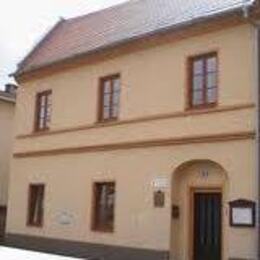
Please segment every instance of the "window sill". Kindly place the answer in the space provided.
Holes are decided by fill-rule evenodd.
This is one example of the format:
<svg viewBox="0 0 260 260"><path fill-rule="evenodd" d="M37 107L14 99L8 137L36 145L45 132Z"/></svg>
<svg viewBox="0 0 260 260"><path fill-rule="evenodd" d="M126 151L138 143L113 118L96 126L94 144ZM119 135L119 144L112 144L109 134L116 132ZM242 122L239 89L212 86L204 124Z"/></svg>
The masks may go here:
<svg viewBox="0 0 260 260"><path fill-rule="evenodd" d="M95 233L98 233L111 234L115 233L114 230L115 229L105 228L92 228L91 231Z"/></svg>
<svg viewBox="0 0 260 260"><path fill-rule="evenodd" d="M212 103L210 104L206 104L194 106L188 106L186 109L186 111L194 111L209 110L214 109L219 105L216 103Z"/></svg>
<svg viewBox="0 0 260 260"><path fill-rule="evenodd" d="M95 123L97 125L101 125L99 126L106 125L111 125L115 124L119 122L119 119L117 118L114 119L100 120Z"/></svg>
<svg viewBox="0 0 260 260"><path fill-rule="evenodd" d="M42 129L37 130L39 129L37 129L33 130L32 133L34 135L40 135L50 131L50 128L46 128Z"/></svg>
<svg viewBox="0 0 260 260"><path fill-rule="evenodd" d="M28 222L26 226L29 228L43 228L43 224L30 224Z"/></svg>

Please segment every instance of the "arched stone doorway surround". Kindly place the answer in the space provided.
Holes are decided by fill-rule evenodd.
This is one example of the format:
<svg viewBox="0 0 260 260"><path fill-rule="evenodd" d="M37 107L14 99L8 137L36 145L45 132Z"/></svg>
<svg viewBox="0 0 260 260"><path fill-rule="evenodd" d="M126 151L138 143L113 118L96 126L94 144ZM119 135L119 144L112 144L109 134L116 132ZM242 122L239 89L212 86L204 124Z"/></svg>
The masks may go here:
<svg viewBox="0 0 260 260"><path fill-rule="evenodd" d="M226 251L228 241L227 241L225 233L227 232L228 222L228 217L227 196L229 188L229 182L227 173L223 167L218 163L207 159L203 160L199 159L200 160L191 160L183 163L176 167L173 172L171 185L172 189L171 196L172 205L179 206L179 218L172 218L171 223L171 259L186 260L194 260L194 238L197 234L194 234L194 212L193 197L196 192L216 192L221 193L222 200L221 211L221 251L222 259L225 260L227 252Z"/></svg>

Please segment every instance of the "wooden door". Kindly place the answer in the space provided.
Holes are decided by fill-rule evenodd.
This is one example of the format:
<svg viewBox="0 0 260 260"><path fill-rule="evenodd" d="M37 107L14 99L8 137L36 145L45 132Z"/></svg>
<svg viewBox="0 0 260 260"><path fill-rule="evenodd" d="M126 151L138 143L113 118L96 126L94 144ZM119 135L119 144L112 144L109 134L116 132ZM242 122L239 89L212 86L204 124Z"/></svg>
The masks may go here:
<svg viewBox="0 0 260 260"><path fill-rule="evenodd" d="M194 193L194 233L194 260L221 260L221 232L222 228L221 226L222 222L221 217L221 202L222 198L221 193L213 192L215 193Z"/></svg>
<svg viewBox="0 0 260 260"><path fill-rule="evenodd" d="M0 206L0 242L2 242L4 240L5 234L6 217L7 210L6 207Z"/></svg>

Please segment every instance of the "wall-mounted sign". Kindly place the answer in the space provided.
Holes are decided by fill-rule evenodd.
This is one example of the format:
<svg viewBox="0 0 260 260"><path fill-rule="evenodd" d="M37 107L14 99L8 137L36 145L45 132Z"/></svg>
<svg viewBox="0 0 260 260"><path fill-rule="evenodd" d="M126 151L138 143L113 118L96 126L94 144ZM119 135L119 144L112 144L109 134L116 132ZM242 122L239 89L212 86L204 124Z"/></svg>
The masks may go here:
<svg viewBox="0 0 260 260"><path fill-rule="evenodd" d="M205 179L209 177L209 171L204 169L204 171L203 169L200 173L202 178Z"/></svg>
<svg viewBox="0 0 260 260"><path fill-rule="evenodd" d="M65 211L61 211L58 215L57 220L60 225L71 225L73 221L73 215Z"/></svg>
<svg viewBox="0 0 260 260"><path fill-rule="evenodd" d="M154 194L154 207L157 208L163 208L165 205L165 193L161 191L155 191Z"/></svg>
<svg viewBox="0 0 260 260"><path fill-rule="evenodd" d="M167 178L159 177L157 178L155 178L152 182L152 186L156 189L163 189L168 188L169 185L168 180Z"/></svg>
<svg viewBox="0 0 260 260"><path fill-rule="evenodd" d="M253 227L255 226L256 212L256 204L255 202L243 199L238 199L240 200L236 200L229 203L230 205L230 225L234 227Z"/></svg>

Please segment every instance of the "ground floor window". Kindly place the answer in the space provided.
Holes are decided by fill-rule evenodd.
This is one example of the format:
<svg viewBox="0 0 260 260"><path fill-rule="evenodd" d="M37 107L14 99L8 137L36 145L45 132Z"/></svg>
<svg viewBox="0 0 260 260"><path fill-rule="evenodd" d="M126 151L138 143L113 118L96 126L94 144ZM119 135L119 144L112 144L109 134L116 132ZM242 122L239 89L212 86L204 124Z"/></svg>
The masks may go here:
<svg viewBox="0 0 260 260"><path fill-rule="evenodd" d="M114 228L114 221L115 199L115 183L113 182L104 182L100 183L95 183L94 186L94 191L93 198L94 196L93 214L92 229L95 231L109 232L113 232Z"/></svg>
<svg viewBox="0 0 260 260"><path fill-rule="evenodd" d="M44 205L44 194L45 188L44 184L32 184L29 186L28 211L28 215L27 224L30 226L36 226L40 227L43 225Z"/></svg>

